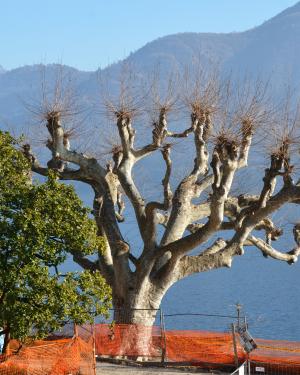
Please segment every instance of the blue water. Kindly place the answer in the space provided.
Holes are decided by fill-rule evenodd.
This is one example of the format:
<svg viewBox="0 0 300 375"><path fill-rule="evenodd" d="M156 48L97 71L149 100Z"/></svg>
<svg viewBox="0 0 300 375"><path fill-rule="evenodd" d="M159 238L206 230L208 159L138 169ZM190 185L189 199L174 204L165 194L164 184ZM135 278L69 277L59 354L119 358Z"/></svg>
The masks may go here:
<svg viewBox="0 0 300 375"><path fill-rule="evenodd" d="M236 315L235 304L238 302L243 305L243 312L248 317L249 329L253 336L271 339L283 339L300 341L300 323L299 319L300 297L300 263L292 266L274 260L266 259L254 250L252 253L236 258L231 269L214 270L207 273L198 274L183 280L176 284L170 289L162 303L162 309L166 314L179 313L199 313ZM170 329L209 329L228 330L232 319L217 318L213 317L178 316L176 317L166 317L166 327Z"/></svg>

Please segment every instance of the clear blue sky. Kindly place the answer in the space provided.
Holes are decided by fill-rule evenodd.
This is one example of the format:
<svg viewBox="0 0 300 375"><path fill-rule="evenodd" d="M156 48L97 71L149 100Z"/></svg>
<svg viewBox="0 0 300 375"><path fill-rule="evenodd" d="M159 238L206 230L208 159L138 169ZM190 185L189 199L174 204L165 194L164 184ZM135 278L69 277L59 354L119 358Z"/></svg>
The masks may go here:
<svg viewBox="0 0 300 375"><path fill-rule="evenodd" d="M0 0L0 63L4 68L9 69L28 64L60 62L84 70L95 70L98 66L102 67L125 57L131 52L136 50L148 42L165 35L186 31L201 32L220 32L243 31L258 25L290 6L294 5L298 0Z"/></svg>

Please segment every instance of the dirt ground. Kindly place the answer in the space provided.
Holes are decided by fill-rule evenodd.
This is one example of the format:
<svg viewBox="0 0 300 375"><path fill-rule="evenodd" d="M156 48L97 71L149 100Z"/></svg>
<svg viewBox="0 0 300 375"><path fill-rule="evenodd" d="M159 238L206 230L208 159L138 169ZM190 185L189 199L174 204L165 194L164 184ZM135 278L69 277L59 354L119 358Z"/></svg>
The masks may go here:
<svg viewBox="0 0 300 375"><path fill-rule="evenodd" d="M208 373L199 372L194 370L189 372L190 371L185 371L173 369L168 369L156 368L152 367L150 368L136 367L132 367L124 365L117 365L108 363L98 362L97 365L97 375L150 375L154 374L173 375L190 375L194 373L208 375Z"/></svg>

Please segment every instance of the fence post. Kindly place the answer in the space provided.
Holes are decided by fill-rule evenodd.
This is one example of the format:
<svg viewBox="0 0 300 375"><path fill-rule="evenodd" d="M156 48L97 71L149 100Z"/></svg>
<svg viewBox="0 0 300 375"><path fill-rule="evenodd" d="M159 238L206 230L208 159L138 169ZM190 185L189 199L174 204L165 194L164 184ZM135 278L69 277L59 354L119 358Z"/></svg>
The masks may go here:
<svg viewBox="0 0 300 375"><path fill-rule="evenodd" d="M235 365L237 369L239 365L237 349L236 338L235 330L235 326L232 322L231 326L232 330L233 344L235 360Z"/></svg>
<svg viewBox="0 0 300 375"><path fill-rule="evenodd" d="M251 375L251 365L249 357L249 356L248 354L247 363L247 375Z"/></svg>
<svg viewBox="0 0 300 375"><path fill-rule="evenodd" d="M165 363L166 349L166 342L165 331L164 316L162 311L160 308L160 319L161 323L162 339L162 352L161 363L163 364Z"/></svg>

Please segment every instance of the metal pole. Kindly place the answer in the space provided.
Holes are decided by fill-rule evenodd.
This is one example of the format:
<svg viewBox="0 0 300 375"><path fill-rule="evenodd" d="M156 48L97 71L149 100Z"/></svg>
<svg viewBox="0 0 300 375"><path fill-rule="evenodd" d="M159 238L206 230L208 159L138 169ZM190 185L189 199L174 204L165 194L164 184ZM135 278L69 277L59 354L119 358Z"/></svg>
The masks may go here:
<svg viewBox="0 0 300 375"><path fill-rule="evenodd" d="M235 360L235 365L237 369L239 365L239 363L237 349L236 337L235 332L235 326L232 322L231 326L232 330L233 344Z"/></svg>
<svg viewBox="0 0 300 375"><path fill-rule="evenodd" d="M165 331L164 316L162 311L160 308L160 318L161 322L162 338L162 352L161 363L163 364L165 363L166 351L166 340Z"/></svg>
<svg viewBox="0 0 300 375"><path fill-rule="evenodd" d="M237 313L238 321L238 325L240 328L240 315L242 307L242 305L238 303L236 305Z"/></svg>

